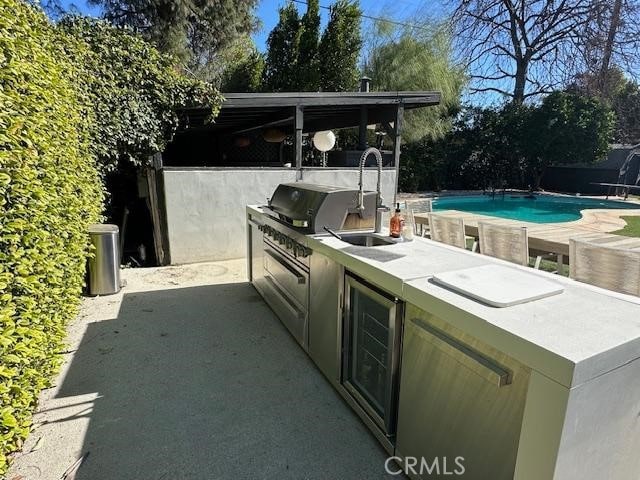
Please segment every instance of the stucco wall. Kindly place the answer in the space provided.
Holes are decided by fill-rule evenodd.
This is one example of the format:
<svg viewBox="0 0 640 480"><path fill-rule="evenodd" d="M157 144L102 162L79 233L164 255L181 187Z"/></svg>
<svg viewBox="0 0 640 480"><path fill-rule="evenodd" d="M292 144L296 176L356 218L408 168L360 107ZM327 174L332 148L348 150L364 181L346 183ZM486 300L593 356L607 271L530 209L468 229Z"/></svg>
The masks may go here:
<svg viewBox="0 0 640 480"><path fill-rule="evenodd" d="M162 172L164 187L165 211L171 264L182 264L244 257L246 253L245 228L245 205L250 204L264 204L279 183L295 181L297 171L289 169L181 169L165 168ZM321 184L358 187L358 171L353 169L311 169L302 171L302 181ZM382 179L382 191L385 202L388 206L393 201L395 170L385 168ZM365 190L375 190L377 171L368 168L365 172Z"/></svg>

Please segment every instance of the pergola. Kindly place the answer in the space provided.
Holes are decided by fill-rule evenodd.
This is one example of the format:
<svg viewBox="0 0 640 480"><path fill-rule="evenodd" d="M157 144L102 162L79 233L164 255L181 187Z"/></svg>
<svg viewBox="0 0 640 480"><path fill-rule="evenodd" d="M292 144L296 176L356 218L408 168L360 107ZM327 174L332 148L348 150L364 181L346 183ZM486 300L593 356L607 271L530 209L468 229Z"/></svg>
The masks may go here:
<svg viewBox="0 0 640 480"><path fill-rule="evenodd" d="M379 123L394 140L393 155L396 172L396 193L398 178L401 137L404 111L437 105L441 102L440 92L414 91L405 92L316 92L242 93L226 93L219 113L213 122L208 121L211 111L209 107L190 108L182 111L186 118L186 130L210 131L219 134L239 135L269 128L277 128L288 134L295 135L295 165L298 170L302 170L302 138L304 133L354 127L359 127L359 149L364 150L366 146L366 133L367 125Z"/></svg>

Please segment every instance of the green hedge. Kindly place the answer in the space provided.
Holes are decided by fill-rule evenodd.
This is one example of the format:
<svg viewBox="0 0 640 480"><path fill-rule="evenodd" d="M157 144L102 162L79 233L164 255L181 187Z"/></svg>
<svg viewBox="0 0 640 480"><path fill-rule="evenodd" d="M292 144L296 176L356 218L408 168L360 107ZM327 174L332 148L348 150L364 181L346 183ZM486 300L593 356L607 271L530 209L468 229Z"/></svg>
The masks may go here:
<svg viewBox="0 0 640 480"><path fill-rule="evenodd" d="M32 412L35 408L39 391L47 385L62 360L59 354L64 338L66 323L77 311L88 250L87 225L99 220L104 198L101 177L124 162L143 165L153 153L163 149L180 125L179 108L195 105L209 105L214 116L222 98L213 86L184 75L175 65L175 59L162 54L130 30L114 27L103 21L77 16L67 17L54 26L39 9L21 0L0 0L0 451L0 475L7 469L7 454L18 449L29 431Z"/></svg>
<svg viewBox="0 0 640 480"><path fill-rule="evenodd" d="M116 170L122 161L138 166L146 164L151 156L164 148L180 125L179 109L196 105L210 105L212 117L220 104L220 95L212 85L183 74L175 65L175 59L160 52L131 30L115 27L103 20L79 16L69 16L62 19L57 26L58 33L65 38L65 51L79 71L77 86L89 107L87 114L97 120L90 127L92 153L96 156L99 165L104 172Z"/></svg>
<svg viewBox="0 0 640 480"><path fill-rule="evenodd" d="M59 354L65 335L65 324L77 311L88 250L86 226L99 219L103 196L101 184L89 147L86 108L82 108L74 86L75 67L61 50L57 32L40 11L18 0L0 0L0 474L6 470L8 453L18 449L30 428L31 416L40 390L46 386L63 359Z"/></svg>

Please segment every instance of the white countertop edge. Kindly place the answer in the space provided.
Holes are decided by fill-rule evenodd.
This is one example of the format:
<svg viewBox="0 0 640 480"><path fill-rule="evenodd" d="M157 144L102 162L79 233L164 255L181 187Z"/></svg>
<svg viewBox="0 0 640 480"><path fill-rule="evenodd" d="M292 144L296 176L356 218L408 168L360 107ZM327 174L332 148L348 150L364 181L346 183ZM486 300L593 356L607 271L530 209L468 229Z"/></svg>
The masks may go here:
<svg viewBox="0 0 640 480"><path fill-rule="evenodd" d="M565 386L573 388L592 379L640 357L640 329L637 335L631 334L617 343L603 343L602 347L588 345L585 351L574 351L557 344L557 338L550 338L548 344L556 342L556 346L542 345L531 339L536 336L538 341L543 335L522 336L515 332L523 326L514 324L511 330L505 322L497 322L496 317L503 316L512 309L514 316L521 315L523 308L530 308L532 313L544 312L545 299L505 308L490 307L430 282L433 275L416 275L399 278L371 260L344 251L349 245L330 236L317 234L308 236L310 248L333 259L347 269L404 300L440 317L445 321L509 355L533 369ZM638 325L640 325L640 298L616 293L547 272L536 270L432 241L417 236L413 242L401 243L397 246L365 247L401 250L405 252L426 247L436 252L440 250L466 257L477 264L480 258L482 264L498 264L522 270L529 274L537 275L561 284L566 290L559 297L566 294L572 303L580 299L577 294L593 294L594 308L604 301L627 310L637 310ZM260 207L248 205L247 210L260 214ZM451 315L452 307L456 313L455 317Z"/></svg>

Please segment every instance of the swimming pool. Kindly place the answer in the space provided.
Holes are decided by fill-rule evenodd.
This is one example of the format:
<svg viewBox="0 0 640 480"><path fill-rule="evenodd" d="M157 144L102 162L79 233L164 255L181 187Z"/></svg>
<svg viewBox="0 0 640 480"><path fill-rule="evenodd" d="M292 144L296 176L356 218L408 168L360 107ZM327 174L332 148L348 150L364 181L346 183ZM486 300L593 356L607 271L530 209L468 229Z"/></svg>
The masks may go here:
<svg viewBox="0 0 640 480"><path fill-rule="evenodd" d="M581 218L580 210L589 209L640 209L640 205L632 203L576 197L538 194L531 198L521 194L496 194L494 198L490 195L458 196L452 196L437 198L433 203L433 211L452 210L457 210L491 216L537 223L555 223L573 221ZM420 200L412 203L413 207L417 212L420 208Z"/></svg>

